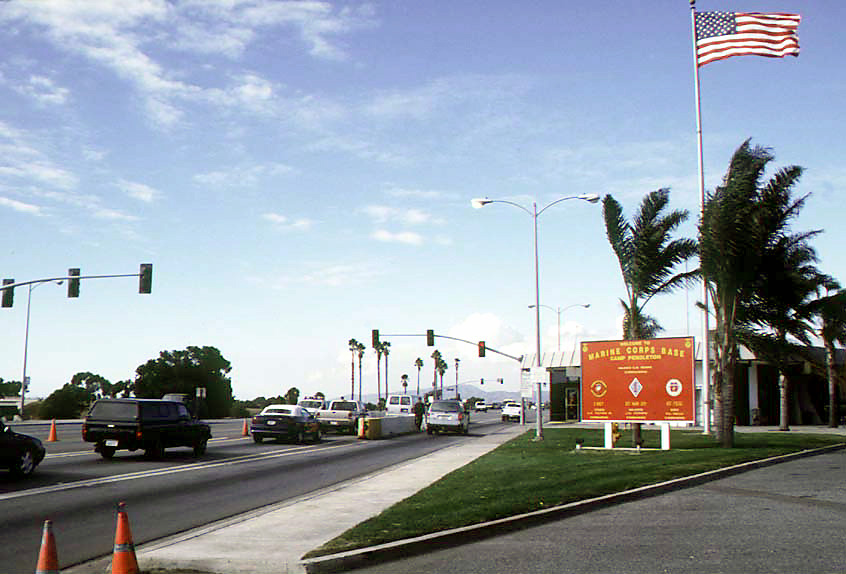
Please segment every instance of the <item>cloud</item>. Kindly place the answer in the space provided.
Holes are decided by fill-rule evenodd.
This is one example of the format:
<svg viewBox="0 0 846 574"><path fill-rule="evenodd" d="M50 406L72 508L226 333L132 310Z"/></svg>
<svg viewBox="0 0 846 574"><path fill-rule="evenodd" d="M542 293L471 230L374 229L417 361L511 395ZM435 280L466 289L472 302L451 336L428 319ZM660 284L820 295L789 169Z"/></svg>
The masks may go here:
<svg viewBox="0 0 846 574"><path fill-rule="evenodd" d="M287 217L283 215L275 213L266 213L262 215L263 219L270 222L280 229L305 231L311 228L314 223L312 220L305 218L291 220Z"/></svg>
<svg viewBox="0 0 846 574"><path fill-rule="evenodd" d="M378 223L383 223L391 221L398 222L405 225L421 225L427 223L432 222L432 218L429 213L418 209L403 209L380 205L370 205L361 209L362 212Z"/></svg>
<svg viewBox="0 0 846 574"><path fill-rule="evenodd" d="M17 92L41 105L60 105L66 102L69 94L69 90L55 85L52 80L44 76L32 75L26 84L17 85L14 88Z"/></svg>
<svg viewBox="0 0 846 574"><path fill-rule="evenodd" d="M420 234L412 232L403 232L395 233L385 230L376 230L371 235L372 238L378 241L392 243L400 243L412 245L421 245L424 241L422 236Z"/></svg>
<svg viewBox="0 0 846 574"><path fill-rule="evenodd" d="M0 206L9 208L18 212L39 216L43 215L41 207L35 205L14 200L0 196Z"/></svg>
<svg viewBox="0 0 846 574"><path fill-rule="evenodd" d="M174 3L163 0L134 0L130 2L115 2L111 0L67 0L40 3L37 10L25 2L5 3L0 11L0 22L29 25L44 32L43 36L63 52L78 55L107 69L136 89L142 99L149 119L162 128L173 128L183 119L184 110L180 107L183 102L254 103L268 99L273 93L268 83L255 76L245 78L223 99L219 88L208 88L186 80L195 71L186 65L182 68L166 68L159 54L175 51L203 57L204 62L213 54L232 59L239 58L251 44L261 41L284 41L284 32L291 31L307 48L307 52L314 58L339 61L348 57L338 40L356 31L376 24L372 7L366 4L357 8L338 8L330 2L307 1L291 2L266 2L262 0L234 0L223 2L190 0ZM45 102L56 103L62 101L68 94L42 77L35 77L34 83L21 88L36 92Z"/></svg>
<svg viewBox="0 0 846 574"><path fill-rule="evenodd" d="M279 163L270 163L248 166L242 166L202 173L194 175L193 180L201 185L224 188L251 186L256 186L266 178L288 174L294 171L292 167Z"/></svg>
<svg viewBox="0 0 846 574"><path fill-rule="evenodd" d="M161 192L151 187L144 184L125 180L120 180L117 185L123 191L130 197L146 203L150 203L156 200L162 195Z"/></svg>

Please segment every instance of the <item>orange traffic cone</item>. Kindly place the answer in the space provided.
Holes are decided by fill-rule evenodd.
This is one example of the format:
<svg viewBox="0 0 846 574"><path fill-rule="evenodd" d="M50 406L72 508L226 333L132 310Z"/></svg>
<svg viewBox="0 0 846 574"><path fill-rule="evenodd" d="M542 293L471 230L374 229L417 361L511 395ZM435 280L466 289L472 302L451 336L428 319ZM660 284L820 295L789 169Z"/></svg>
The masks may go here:
<svg viewBox="0 0 846 574"><path fill-rule="evenodd" d="M125 508L125 502L119 502L118 507L117 524L112 564L111 574L138 574L139 570L133 541Z"/></svg>
<svg viewBox="0 0 846 574"><path fill-rule="evenodd" d="M47 440L49 442L54 442L58 441L56 428L56 424L55 419L53 419Z"/></svg>
<svg viewBox="0 0 846 574"><path fill-rule="evenodd" d="M249 433L247 419L245 418L244 420L242 434L243 437L249 436Z"/></svg>
<svg viewBox="0 0 846 574"><path fill-rule="evenodd" d="M44 521L42 541L35 573L38 574L59 574L56 545L52 529L52 522L49 520Z"/></svg>

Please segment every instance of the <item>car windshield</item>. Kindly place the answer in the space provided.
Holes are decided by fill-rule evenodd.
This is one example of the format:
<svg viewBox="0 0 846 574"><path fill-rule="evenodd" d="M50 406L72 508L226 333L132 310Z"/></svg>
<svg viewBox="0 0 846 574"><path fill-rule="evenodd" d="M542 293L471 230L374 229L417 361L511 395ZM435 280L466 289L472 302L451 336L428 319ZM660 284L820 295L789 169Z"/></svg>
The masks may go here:
<svg viewBox="0 0 846 574"><path fill-rule="evenodd" d="M98 401L94 404L89 413L89 417L111 420L135 420L138 414L137 403L131 402Z"/></svg>
<svg viewBox="0 0 846 574"><path fill-rule="evenodd" d="M463 410L460 404L456 402L435 402L431 404L430 410L436 412L460 412Z"/></svg>
<svg viewBox="0 0 846 574"><path fill-rule="evenodd" d="M356 410L356 403L351 401L337 401L332 404L332 409L335 410L351 411Z"/></svg>

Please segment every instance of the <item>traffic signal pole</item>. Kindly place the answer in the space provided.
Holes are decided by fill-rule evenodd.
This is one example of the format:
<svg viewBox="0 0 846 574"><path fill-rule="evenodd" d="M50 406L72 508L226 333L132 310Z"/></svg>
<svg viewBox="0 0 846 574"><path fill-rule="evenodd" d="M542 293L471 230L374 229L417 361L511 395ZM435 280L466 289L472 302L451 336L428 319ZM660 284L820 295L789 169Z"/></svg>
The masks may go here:
<svg viewBox="0 0 846 574"><path fill-rule="evenodd" d="M66 276L51 277L15 283L13 279L4 279L0 291L3 307L13 307L13 294L16 287L28 286L28 293L23 362L21 386L20 409L21 417L24 413L25 397L28 385L27 378L28 341L30 318L31 297L33 289L42 284L52 282L59 285L64 281L68 281L68 297L75 298L79 296L79 282L83 279L98 279L128 277L139 277L139 293L145 294L151 292L152 272L152 264L141 264L139 273L125 274L94 275L82 276L78 268L71 268Z"/></svg>

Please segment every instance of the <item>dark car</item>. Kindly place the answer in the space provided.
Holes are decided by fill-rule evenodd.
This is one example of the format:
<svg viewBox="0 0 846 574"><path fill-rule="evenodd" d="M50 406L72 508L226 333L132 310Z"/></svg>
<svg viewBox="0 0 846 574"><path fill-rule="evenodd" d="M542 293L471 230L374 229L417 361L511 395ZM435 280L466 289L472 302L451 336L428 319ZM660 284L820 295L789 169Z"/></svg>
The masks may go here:
<svg viewBox="0 0 846 574"><path fill-rule="evenodd" d="M319 421L311 412L301 406L279 404L266 406L260 413L252 418L251 433L255 443L260 443L266 438L304 443L307 437L314 442L318 442L322 439Z"/></svg>
<svg viewBox="0 0 846 574"><path fill-rule="evenodd" d="M32 474L38 465L45 457L46 450L42 443L39 439L23 434L17 433L0 421L0 468L6 468L13 474L17 476L26 476Z"/></svg>
<svg viewBox="0 0 846 574"><path fill-rule="evenodd" d="M100 453L103 458L111 459L117 450L124 449L132 451L143 449L146 455L153 458L163 457L165 448L178 447L188 447L193 449L195 457L204 454L211 435L210 425L194 418L183 402L158 399L100 399L93 404L83 421L82 432L83 440L95 443L95 451Z"/></svg>

